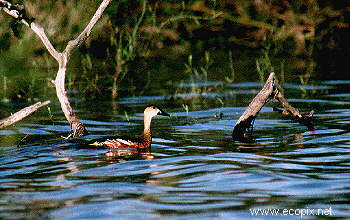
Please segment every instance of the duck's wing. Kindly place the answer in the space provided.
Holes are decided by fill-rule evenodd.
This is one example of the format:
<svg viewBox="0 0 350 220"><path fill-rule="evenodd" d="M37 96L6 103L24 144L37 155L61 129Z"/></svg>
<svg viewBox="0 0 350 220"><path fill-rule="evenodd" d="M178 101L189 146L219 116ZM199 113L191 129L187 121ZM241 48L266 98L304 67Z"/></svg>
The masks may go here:
<svg viewBox="0 0 350 220"><path fill-rule="evenodd" d="M119 148L133 148L137 147L138 143L138 139L132 139L128 137L121 137L115 136L111 136L109 137L105 137L91 140L88 144L94 146L104 146L106 147L118 149Z"/></svg>

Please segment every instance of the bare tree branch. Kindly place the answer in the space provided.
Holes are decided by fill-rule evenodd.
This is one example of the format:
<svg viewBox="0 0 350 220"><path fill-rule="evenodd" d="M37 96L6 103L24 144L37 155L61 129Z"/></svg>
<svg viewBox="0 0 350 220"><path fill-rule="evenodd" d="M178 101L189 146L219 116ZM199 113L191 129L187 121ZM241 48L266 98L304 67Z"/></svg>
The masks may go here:
<svg viewBox="0 0 350 220"><path fill-rule="evenodd" d="M4 128L13 124L23 119L36 111L40 108L49 104L50 102L51 101L47 101L43 102L38 102L19 111L4 119L0 120L0 129Z"/></svg>
<svg viewBox="0 0 350 220"><path fill-rule="evenodd" d="M238 120L234 128L233 133L232 135L235 140L243 140L245 139L244 135L247 129L247 128L251 127L253 121L256 117L269 98L270 98L273 92L275 81L275 73L272 72L269 76L264 86L261 90L254 98L245 111Z"/></svg>
<svg viewBox="0 0 350 220"><path fill-rule="evenodd" d="M313 128L312 118L314 111L312 111L306 116L302 115L298 110L291 106L277 87L275 87L276 78L274 73L272 72L269 76L264 86L261 90L255 97L249 105L245 112L241 116L238 120L233 130L232 136L234 140L246 141L248 140L245 135L248 128L251 128L254 120L257 116L261 109L266 103L270 98L276 99L285 110L280 110L276 108L273 110L283 114L292 116L293 119L304 125L308 127L311 131Z"/></svg>
<svg viewBox="0 0 350 220"><path fill-rule="evenodd" d="M277 99L284 109L284 111L277 110L277 108L273 108L275 109L273 110L281 113L284 115L289 115L300 123L308 127L308 129L313 130L314 128L312 121L312 117L314 112L313 110L309 112L310 113L306 116L302 115L299 111L289 104L287 100L284 97L281 91L280 92L278 88L276 88L274 92L274 98Z"/></svg>
<svg viewBox="0 0 350 220"><path fill-rule="evenodd" d="M70 56L71 51L75 48L80 46L88 37L90 35L93 28L102 15L104 11L112 0L104 0L96 11L89 23L80 35L74 40L68 42L68 44L65 49L64 52L67 56Z"/></svg>
<svg viewBox="0 0 350 220"><path fill-rule="evenodd" d="M73 131L72 137L79 137L88 133L85 127L76 116L71 106L66 93L65 88L65 77L67 66L72 50L77 47L81 45L88 37L91 33L92 29L102 15L104 11L112 0L103 0L103 1L86 27L80 35L76 39L69 41L63 53L59 53L54 47L51 43L44 31L44 30L40 25L33 22L16 6L5 0L0 0L0 8L5 12L16 19L20 19L20 23L21 22L32 29L39 37L50 54L55 58L59 65L59 69L57 73L56 78L54 82L56 89L56 93L61 105L62 110L64 113L67 120L71 126L71 130Z"/></svg>
<svg viewBox="0 0 350 220"><path fill-rule="evenodd" d="M18 7L9 2L4 0L0 0L0 9L4 10L4 12L5 12L11 16L17 19L21 18L21 13ZM29 24L27 20L25 19L21 19L21 22L27 26L29 26Z"/></svg>
<svg viewBox="0 0 350 220"><path fill-rule="evenodd" d="M46 48L49 52L52 57L59 63L62 62L62 54L61 54L58 52L57 51L51 43L44 31L44 29L39 25L33 22L32 22L30 26L30 27L39 37Z"/></svg>

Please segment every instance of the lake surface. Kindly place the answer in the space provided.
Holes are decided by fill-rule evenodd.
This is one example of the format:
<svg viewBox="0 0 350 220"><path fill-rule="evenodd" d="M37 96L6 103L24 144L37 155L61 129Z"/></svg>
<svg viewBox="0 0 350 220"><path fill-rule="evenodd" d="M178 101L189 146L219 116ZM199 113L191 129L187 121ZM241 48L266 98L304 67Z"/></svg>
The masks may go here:
<svg viewBox="0 0 350 220"><path fill-rule="evenodd" d="M252 143L233 142L230 135L237 120L262 86L260 82L229 83L220 91L208 91L202 94L179 92L172 97L159 92L156 88L149 94L142 96L124 97L114 101L95 102L72 99L74 108L89 130L90 135L83 138L87 140L105 135L124 135L137 136L143 128L142 113L145 106L151 103L159 105L173 117L156 117L152 122L153 137L152 152L114 151L103 148L90 148L61 140L68 134L69 128L56 100L51 105L51 114L44 108L27 119L9 128L0 131L0 219L226 219L271 218L271 214L251 213L260 208L264 210L271 208L279 210L278 217L299 218L304 210L304 218L312 218L333 216L346 218L350 216L350 109L350 81L314 81L305 86L292 81L284 85L285 96L293 106L304 112L315 110L315 130L311 131L304 126L273 111L271 107L278 104L273 102L264 107L255 121ZM22 106L2 105L2 111L12 111ZM206 82L197 86L212 86L221 82ZM194 86L190 83L180 85L184 88Z"/></svg>

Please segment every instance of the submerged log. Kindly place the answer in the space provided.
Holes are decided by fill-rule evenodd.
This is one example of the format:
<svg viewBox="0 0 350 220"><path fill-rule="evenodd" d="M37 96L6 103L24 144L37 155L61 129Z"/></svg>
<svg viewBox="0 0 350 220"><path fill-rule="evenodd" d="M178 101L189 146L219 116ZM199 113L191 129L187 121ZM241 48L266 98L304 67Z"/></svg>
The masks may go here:
<svg viewBox="0 0 350 220"><path fill-rule="evenodd" d="M4 119L0 120L0 129L7 127L21 120L22 120L39 109L40 108L49 104L50 102L51 101L47 101L43 102L38 102L30 106L24 108L8 117Z"/></svg>
<svg viewBox="0 0 350 220"><path fill-rule="evenodd" d="M25 11L19 8L18 5L14 5L9 2L4 0L0 0L0 8L5 12L33 30L34 33L38 35L45 47L53 58L58 62L59 68L57 73L56 78L53 82L56 88L56 93L61 105L62 110L65 116L71 127L73 133L68 137L79 137L87 134L88 133L85 127L75 114L71 106L66 93L65 88L65 76L68 62L73 49L77 48L79 46L88 38L91 33L92 29L95 25L102 15L104 11L112 0L103 0L103 1L86 27L76 39L69 41L65 49L62 53L58 52L51 43L46 34L44 30L40 25L32 21L35 19L30 19L26 16Z"/></svg>
<svg viewBox="0 0 350 220"><path fill-rule="evenodd" d="M312 118L314 111L312 111L306 116L302 115L299 111L289 104L287 100L284 97L281 91L275 86L276 78L274 73L272 72L269 76L264 86L258 94L254 98L245 111L238 120L233 130L232 136L234 140L243 141L248 141L250 137L246 135L248 128L252 128L255 119L263 106L272 98L276 99L279 103L285 110L280 110L276 108L273 110L281 113L285 115L289 115L295 120L304 125L308 127L311 131L313 128Z"/></svg>

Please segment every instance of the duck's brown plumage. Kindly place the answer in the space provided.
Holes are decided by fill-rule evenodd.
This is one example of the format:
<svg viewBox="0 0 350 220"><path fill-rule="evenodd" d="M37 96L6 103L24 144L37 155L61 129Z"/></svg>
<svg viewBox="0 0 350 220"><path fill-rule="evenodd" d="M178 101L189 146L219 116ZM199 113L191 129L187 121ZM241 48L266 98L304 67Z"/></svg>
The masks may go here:
<svg viewBox="0 0 350 220"><path fill-rule="evenodd" d="M142 133L139 137L135 138L123 137L106 137L90 141L89 145L99 146L103 146L108 147L113 149L130 148L138 148L142 149L149 148L151 145L152 140L151 125L152 118L156 116L156 115L160 115L169 116L169 114L162 110L158 107L154 105L150 105L145 108L144 113L144 129Z"/></svg>

